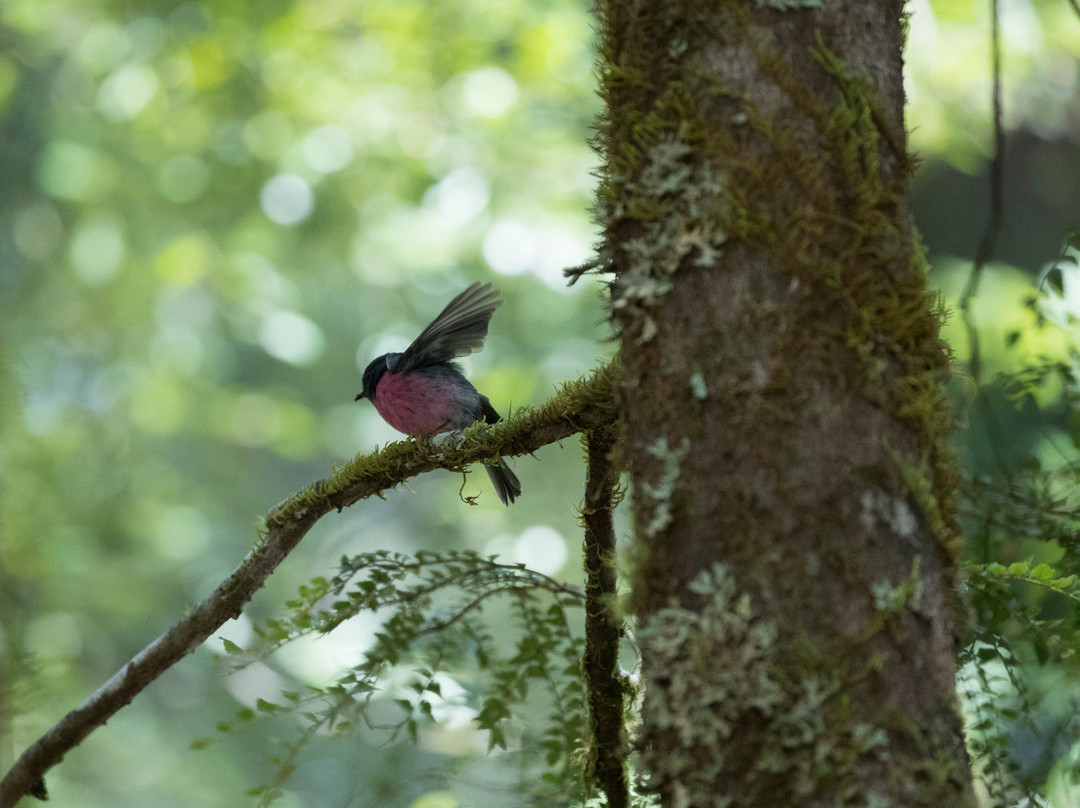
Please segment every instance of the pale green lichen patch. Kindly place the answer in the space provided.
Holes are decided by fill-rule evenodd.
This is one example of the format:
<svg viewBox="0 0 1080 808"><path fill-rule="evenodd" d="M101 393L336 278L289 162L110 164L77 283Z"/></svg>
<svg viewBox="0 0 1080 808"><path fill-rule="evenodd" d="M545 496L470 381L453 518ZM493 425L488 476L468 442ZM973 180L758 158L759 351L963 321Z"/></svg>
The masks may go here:
<svg viewBox="0 0 1080 808"><path fill-rule="evenodd" d="M886 759L889 740L883 728L849 719L844 707L844 683L838 670L809 673L801 680L792 680L784 673L787 652L781 645L775 623L760 616L749 594L740 591L725 565L717 564L699 574L687 588L704 601L698 609L686 608L675 598L648 618L637 633L645 662L647 723L651 733L642 746L643 761L651 774L649 789L674 793L676 805L735 807L767 804L797 805L802 797L829 792L838 794L837 804L860 805L845 798L862 786L855 769L865 761ZM742 737L754 739L752 748L735 741Z"/></svg>
<svg viewBox="0 0 1080 808"><path fill-rule="evenodd" d="M916 555L913 561L911 572L905 579L895 586L888 580L878 581L872 584L871 590L874 601L875 608L878 612L893 613L898 613L906 607L919 612L921 599L924 591L924 583L920 575L921 556Z"/></svg>
<svg viewBox="0 0 1080 808"><path fill-rule="evenodd" d="M691 375L689 381L693 397L698 400L704 400L708 398L708 390L704 375L699 371Z"/></svg>
<svg viewBox="0 0 1080 808"><path fill-rule="evenodd" d="M621 247L623 259L618 282L614 288L611 304L613 310L629 309L640 318L638 343L648 342L656 335L656 325L650 310L671 289L672 277L685 260L694 266L710 266L714 264L727 237L719 223L726 218L724 208L729 206L719 174L706 163L693 158L693 150L684 125L674 132L663 133L646 149L642 166L636 177L614 176L608 178L608 188L597 208L597 216L602 221L632 221L639 224L638 234L623 240Z"/></svg>
<svg viewBox="0 0 1080 808"><path fill-rule="evenodd" d="M671 448L666 437L661 437L649 447L648 453L661 461L661 473L656 484L642 483L641 488L644 495L649 499L652 510L652 516L644 532L647 538L654 537L671 523L673 517L672 500L680 474L680 467L690 448L689 440L684 437L677 449Z"/></svg>
<svg viewBox="0 0 1080 808"><path fill-rule="evenodd" d="M734 581L723 565L702 572L690 585L691 591L710 598L699 612L688 610L673 599L668 607L657 610L639 630L638 637L646 667L648 720L669 746L661 753L642 750L658 787L668 782L681 783L689 792L687 805L723 805L719 793L701 802L699 798L712 792L718 778L730 765L721 751L738 727L742 716L754 711L772 715L784 701L783 688L770 676L777 653L775 628L773 623L755 620L749 597L737 594ZM696 750L709 750L709 761L702 761Z"/></svg>
<svg viewBox="0 0 1080 808"><path fill-rule="evenodd" d="M908 504L904 499L891 496L880 488L868 488L862 493L860 520L868 530L873 530L879 523L885 525L896 535L906 540L915 542L917 538L918 524L917 518Z"/></svg>

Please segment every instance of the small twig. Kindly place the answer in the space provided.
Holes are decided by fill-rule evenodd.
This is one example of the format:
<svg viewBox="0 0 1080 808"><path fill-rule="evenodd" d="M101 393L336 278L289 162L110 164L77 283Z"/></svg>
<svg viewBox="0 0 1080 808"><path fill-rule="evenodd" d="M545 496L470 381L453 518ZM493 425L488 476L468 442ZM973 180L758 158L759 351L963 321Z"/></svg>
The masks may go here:
<svg viewBox="0 0 1080 808"><path fill-rule="evenodd" d="M600 258L596 258L575 267L567 268L563 270L564 277L568 278L568 285L572 286L582 277L587 273L595 271L602 272L600 268L604 266L606 262Z"/></svg>
<svg viewBox="0 0 1080 808"><path fill-rule="evenodd" d="M618 367L613 363L598 369L591 377L569 385L540 408L522 410L500 423L474 432L457 447L437 450L414 441L398 442L372 454L359 456L344 468L276 506L268 514L265 534L231 575L196 609L140 652L90 696L26 749L0 782L0 808L11 808L25 795L44 792L43 774L174 664L195 649L229 619L239 616L243 606L323 515L392 488L418 474L440 468L458 468L495 456L519 456L582 431L608 425L615 419L615 390L620 382Z"/></svg>
<svg viewBox="0 0 1080 808"><path fill-rule="evenodd" d="M589 431L585 437L588 460L586 489L582 515L585 529L586 607L584 670L587 682L593 745L593 772L610 808L626 808L629 804L629 793L625 768L626 753L623 723L623 687L618 675L618 659L622 627L614 611L616 588L615 554L616 544L612 516L617 498L618 470L611 456L619 440L619 428L615 424Z"/></svg>

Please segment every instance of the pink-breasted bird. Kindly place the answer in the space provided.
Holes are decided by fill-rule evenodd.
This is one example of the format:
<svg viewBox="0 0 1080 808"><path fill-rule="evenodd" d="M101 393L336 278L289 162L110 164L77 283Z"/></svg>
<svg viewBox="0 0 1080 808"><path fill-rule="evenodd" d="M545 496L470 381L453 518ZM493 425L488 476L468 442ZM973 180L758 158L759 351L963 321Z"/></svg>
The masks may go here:
<svg viewBox="0 0 1080 808"><path fill-rule="evenodd" d="M487 397L479 393L452 360L482 348L492 314L503 302L491 284L477 282L455 297L403 352L385 354L371 361L363 373L362 390L354 400L369 399L386 422L399 431L411 436L427 436L463 429L480 420L492 425L501 419ZM520 481L500 457L498 462L485 465L500 500L507 506L521 494Z"/></svg>

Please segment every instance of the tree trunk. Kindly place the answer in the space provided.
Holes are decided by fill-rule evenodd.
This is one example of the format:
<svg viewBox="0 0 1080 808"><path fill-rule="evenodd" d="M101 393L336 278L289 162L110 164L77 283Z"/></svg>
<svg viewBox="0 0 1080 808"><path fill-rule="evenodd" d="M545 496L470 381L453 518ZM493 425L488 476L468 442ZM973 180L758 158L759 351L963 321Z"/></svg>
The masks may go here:
<svg viewBox="0 0 1080 808"><path fill-rule="evenodd" d="M627 453L634 485L634 517L640 546L633 587L647 687L640 743L642 765L665 806L972 806L974 800L954 686L955 553L960 542L953 509L957 474L944 442L951 425L941 387L948 355L938 336L938 300L926 289L924 257L909 216L902 76L903 3L895 0L769 0L600 0L602 89L608 108L597 139L605 162L598 202L607 258L616 274L611 301L627 377Z"/></svg>

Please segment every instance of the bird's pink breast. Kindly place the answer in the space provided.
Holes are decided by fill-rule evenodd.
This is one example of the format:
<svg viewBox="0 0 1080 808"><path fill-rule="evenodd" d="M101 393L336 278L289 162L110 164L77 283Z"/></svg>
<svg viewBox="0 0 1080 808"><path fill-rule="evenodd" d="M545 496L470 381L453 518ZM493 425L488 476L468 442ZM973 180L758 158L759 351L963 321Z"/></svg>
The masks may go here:
<svg viewBox="0 0 1080 808"><path fill-rule="evenodd" d="M374 399L376 409L386 422L399 431L409 435L430 435L456 428L454 415L458 407L457 390L450 384L441 379L428 377L418 373L397 374L386 372L378 382Z"/></svg>

